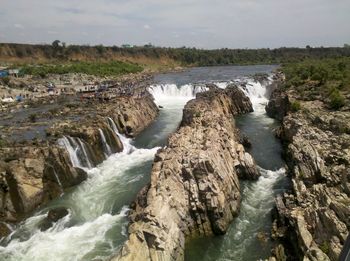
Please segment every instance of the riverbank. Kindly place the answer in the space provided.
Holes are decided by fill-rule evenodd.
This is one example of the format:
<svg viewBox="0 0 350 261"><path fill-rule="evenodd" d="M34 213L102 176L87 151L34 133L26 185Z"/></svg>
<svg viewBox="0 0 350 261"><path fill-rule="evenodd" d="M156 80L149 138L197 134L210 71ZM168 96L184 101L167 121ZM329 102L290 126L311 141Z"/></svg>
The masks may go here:
<svg viewBox="0 0 350 261"><path fill-rule="evenodd" d="M4 113L0 121L1 131L0 157L1 187L0 218L2 229L1 237L7 235L10 231L6 223L14 224L26 217L34 210L51 200L58 197L68 189L80 183L87 178L86 170L99 164L112 154L125 150L119 133L129 137L134 137L154 121L158 114L158 109L150 95L146 93L149 77L141 76L123 84L118 85L113 97L106 99L83 99L75 95L62 95L55 97L38 98L31 101L30 105L13 109L11 113ZM127 96L122 90L126 87L130 91ZM72 150L76 157L72 156Z"/></svg>
<svg viewBox="0 0 350 261"><path fill-rule="evenodd" d="M123 139L118 130L114 131L123 143L123 151L111 155L99 165L87 170L87 179L80 185L68 190L60 197L39 209L29 218L19 224L9 237L3 240L0 247L0 257L11 260L44 260L51 258L58 260L67 260L76 259L80 260L107 259L111 254L116 253L127 239L126 229L127 225L128 206L135 198L138 191L150 182L150 174L154 155L160 146L166 146L168 134L175 132L181 120L183 106L198 92L202 91L209 87L213 89L213 83L224 89L230 84L238 85L243 91L252 95L251 99L257 104L266 99L259 95L266 91L264 77L252 77L257 73L269 73L273 69L269 66L237 66L239 67L195 68L187 72L160 75L156 76L155 81L148 89L155 98L156 104L162 107L156 121L133 141ZM191 125L182 127L181 136L186 137L186 130L193 130L194 135L197 129L202 133L201 137L205 138L208 133L212 144L216 145L216 140L220 140L221 147L215 146L214 156L208 158L208 162L216 169L224 170L233 164L231 160L225 165L225 161L238 153L227 153L227 141L234 137L233 143L243 148L239 143L244 143L247 147L250 143L243 137L238 138L236 133L231 133L231 126L223 122L231 122L233 116L227 108L227 99L220 95L220 101L215 102L215 98L203 96L203 100L198 104L190 102L188 115L195 115L193 119L186 117L185 123ZM68 138L68 142L61 141L66 147L72 161L83 165L88 163L82 146L70 148L70 145L80 143L76 136L73 140ZM226 229L231 218L218 218L215 222L216 215L206 215L197 210L196 213L210 221L202 224L207 230L212 229L211 222L217 225L216 234L220 229L222 223L222 229ZM224 114L221 123L219 118L210 114L212 108L205 105L207 101L213 100L216 109L220 108L223 101ZM186 145L188 152L192 149L190 140L183 141L174 134L171 139L171 144ZM46 223L48 217L56 217L50 221L53 226L44 231L41 230L42 222ZM204 150L203 143L196 143L193 149L197 151ZM195 152L189 156L186 151L183 156L176 154L176 157L193 157L196 164ZM199 205L207 205L212 203L199 197ZM208 113L198 115L195 110L207 108ZM211 180L220 185L220 180L215 176ZM230 217L232 212L224 208L224 212ZM226 151L222 160L220 156L221 150ZM241 192L236 187L232 186L236 194ZM108 146L103 146L104 152L108 151ZM224 163L216 166L213 161ZM214 203L216 186L212 196ZM242 175L243 168L239 168L238 172ZM60 248L49 247L60 244ZM59 213L59 221L54 213ZM223 185L228 184L233 184L230 180ZM202 126L202 120L208 124ZM88 113L93 113L94 106ZM259 248L252 246L256 252ZM228 201L236 202L228 197ZM247 153L242 153L245 159ZM105 106L102 102L100 109ZM109 118L107 121L113 126ZM61 212L62 207L67 210ZM206 119L209 114L210 121ZM212 119L216 119L211 125ZM103 132L107 141L107 135ZM220 195L226 195L224 191ZM207 134L206 128L210 129Z"/></svg>
<svg viewBox="0 0 350 261"><path fill-rule="evenodd" d="M276 216L273 233L274 237L284 241L284 249L276 251L278 257L282 259L284 255L291 260L338 260L342 248L349 233L350 225L349 219L350 215L350 171L350 125L349 96L346 92L346 85L340 91L346 101L338 107L333 109L332 96L327 96L327 87L339 80L332 78L332 73L320 83L317 78L312 81L299 82L287 88L282 83L275 91L267 108L268 114L282 121L281 126L277 133L284 145L284 154L288 169L288 173L292 181L292 190L276 198ZM314 62L314 68L317 68L318 64ZM331 92L340 92L333 89ZM306 73L307 69L300 71Z"/></svg>

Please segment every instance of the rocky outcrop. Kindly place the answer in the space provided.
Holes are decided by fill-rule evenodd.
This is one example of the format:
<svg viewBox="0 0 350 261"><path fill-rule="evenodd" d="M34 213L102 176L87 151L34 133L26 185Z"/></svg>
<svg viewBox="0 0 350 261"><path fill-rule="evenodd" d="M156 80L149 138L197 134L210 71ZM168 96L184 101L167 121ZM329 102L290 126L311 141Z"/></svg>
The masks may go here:
<svg viewBox="0 0 350 261"><path fill-rule="evenodd" d="M181 125L177 132L170 136L167 147L159 150L156 155L153 165L150 184L143 188L132 207L130 215L129 238L117 256L112 260L184 260L185 240L195 236L203 236L224 234L227 230L230 223L239 211L241 197L238 177L255 179L260 175L253 159L239 142L239 136L234 125L233 115L252 111L252 106L248 98L236 86L231 86L224 90L213 90L198 94L195 100L188 102L184 109Z"/></svg>
<svg viewBox="0 0 350 261"><path fill-rule="evenodd" d="M286 90L283 89L284 78L285 78L283 74L279 72L277 72L277 73L273 75L273 79L272 83L268 86L267 90L268 92L267 94L269 98L269 102L266 107L265 109L268 116L276 119L280 121L284 120L283 119L291 108L289 97Z"/></svg>
<svg viewBox="0 0 350 261"><path fill-rule="evenodd" d="M84 169L95 166L112 154L123 150L123 146L116 132L122 133L128 136L133 136L138 134L152 122L158 114L158 109L151 97L147 96L141 98L121 97L107 103L99 103L83 104L62 110L69 115L62 117L62 112L57 115L54 125L46 130L46 140L37 139L25 141L9 143L0 148L0 222L17 222L41 205L61 195L65 190L82 182L87 176ZM65 139L66 144L72 147L80 161L79 166L75 165L61 139ZM7 231L5 226L3 231Z"/></svg>
<svg viewBox="0 0 350 261"><path fill-rule="evenodd" d="M291 252L290 256L295 256L300 260L338 260L343 245L349 233L350 225L350 127L350 111L329 111L321 101L313 101L300 101L301 107L297 112L287 112L283 120L279 135L285 145L285 158L289 168L289 173L292 180L292 191L281 196L276 199L277 213L277 218L274 225L274 233L277 238L281 237L287 240L292 249L287 248ZM269 105L276 111L284 111L285 102L295 98L289 93L278 92L280 96L276 95L276 99L280 99L281 103L274 103ZM281 115L276 113L277 118Z"/></svg>
<svg viewBox="0 0 350 261"><path fill-rule="evenodd" d="M48 213L46 217L40 222L39 226L41 231L45 231L52 227L56 222L69 214L69 212L66 208L62 207L58 207L60 208L51 209Z"/></svg>
<svg viewBox="0 0 350 261"><path fill-rule="evenodd" d="M34 209L41 204L60 195L64 189L79 183L86 178L86 174L83 170L72 167L68 154L64 149L58 147L54 148L31 146L7 149L1 151L1 158L5 160L0 163L0 171L2 174L0 194L1 201L0 216L1 220L7 222L15 222Z"/></svg>

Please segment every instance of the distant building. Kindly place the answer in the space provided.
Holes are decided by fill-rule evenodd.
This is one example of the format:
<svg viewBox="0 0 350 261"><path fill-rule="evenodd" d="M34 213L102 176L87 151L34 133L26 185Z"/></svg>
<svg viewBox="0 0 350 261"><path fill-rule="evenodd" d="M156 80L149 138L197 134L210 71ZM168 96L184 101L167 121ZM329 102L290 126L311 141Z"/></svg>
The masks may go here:
<svg viewBox="0 0 350 261"><path fill-rule="evenodd" d="M0 67L0 77L14 76L17 77L19 76L20 70L18 69L9 69L6 67Z"/></svg>
<svg viewBox="0 0 350 261"><path fill-rule="evenodd" d="M0 78L9 76L9 74L7 68L8 67L0 67Z"/></svg>
<svg viewBox="0 0 350 261"><path fill-rule="evenodd" d="M18 69L9 69L8 72L9 75L12 76L18 77L19 75L20 70Z"/></svg>
<svg viewBox="0 0 350 261"><path fill-rule="evenodd" d="M128 44L124 44L123 43L122 48L131 48L134 46L129 44Z"/></svg>

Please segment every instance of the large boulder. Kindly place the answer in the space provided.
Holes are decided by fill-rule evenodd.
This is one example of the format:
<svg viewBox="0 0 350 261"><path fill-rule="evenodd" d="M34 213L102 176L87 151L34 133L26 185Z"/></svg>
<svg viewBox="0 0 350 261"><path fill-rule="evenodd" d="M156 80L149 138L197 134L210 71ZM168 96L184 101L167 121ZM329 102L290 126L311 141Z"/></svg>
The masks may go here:
<svg viewBox="0 0 350 261"><path fill-rule="evenodd" d="M41 231L45 231L52 227L54 224L55 223L61 219L69 214L69 210L63 207L59 207L59 208L52 209L48 212L47 216L43 219L39 225Z"/></svg>

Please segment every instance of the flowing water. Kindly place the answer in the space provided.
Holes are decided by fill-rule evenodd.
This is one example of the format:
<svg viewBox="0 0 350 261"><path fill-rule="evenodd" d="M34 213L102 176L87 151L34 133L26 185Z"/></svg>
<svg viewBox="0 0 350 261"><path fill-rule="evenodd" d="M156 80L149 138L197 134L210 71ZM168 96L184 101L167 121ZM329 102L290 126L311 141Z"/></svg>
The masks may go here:
<svg viewBox="0 0 350 261"><path fill-rule="evenodd" d="M118 250L127 238L127 220L128 206L141 188L149 182L149 176L154 155L160 146L165 146L169 134L175 131L182 117L182 107L197 93L205 90L203 83L214 82L221 88L225 88L230 82L244 83L244 90L254 103L255 112L237 119L239 126L249 137L253 145L252 152L261 168L262 176L257 182L243 182L243 200L240 216L236 219L226 236L191 242L186 253L186 260L248 260L267 255L268 246L261 246L256 237L257 231L267 231L271 223L269 217L273 196L283 184L283 172L279 144L271 134L275 123L264 114L261 103L268 101L264 95L265 88L247 77L256 73L270 73L275 66L231 66L221 67L195 68L185 72L158 75L149 90L153 95L157 104L163 107L156 121L133 141L119 134L112 119L105 119L121 139L124 146L123 152L110 155L104 162L93 168L87 155L84 142L76 138L64 137L58 142L67 149L74 166L86 169L89 178L81 184L67 191L59 198L49 203L15 228L11 235L3 240L0 245L0 260L65 260L103 260ZM39 225L49 210L57 207L65 207L69 209L69 215L61 219L52 228L40 232ZM106 145L106 155L110 154L107 142Z"/></svg>
<svg viewBox="0 0 350 261"><path fill-rule="evenodd" d="M254 112L236 117L236 125L249 139L252 145L250 152L257 162L261 176L257 181L241 181L242 202L239 215L232 223L226 235L216 237L195 239L187 244L186 249L185 260L238 260L258 260L268 258L270 254L272 243L269 239L269 235L272 223L271 216L271 211L273 207L275 195L283 192L288 185L285 175L284 163L281 157L282 148L280 142L274 135L274 129L278 126L276 121L265 114L265 106L268 101L266 86L256 82L248 82L244 88L242 88L253 104Z"/></svg>

